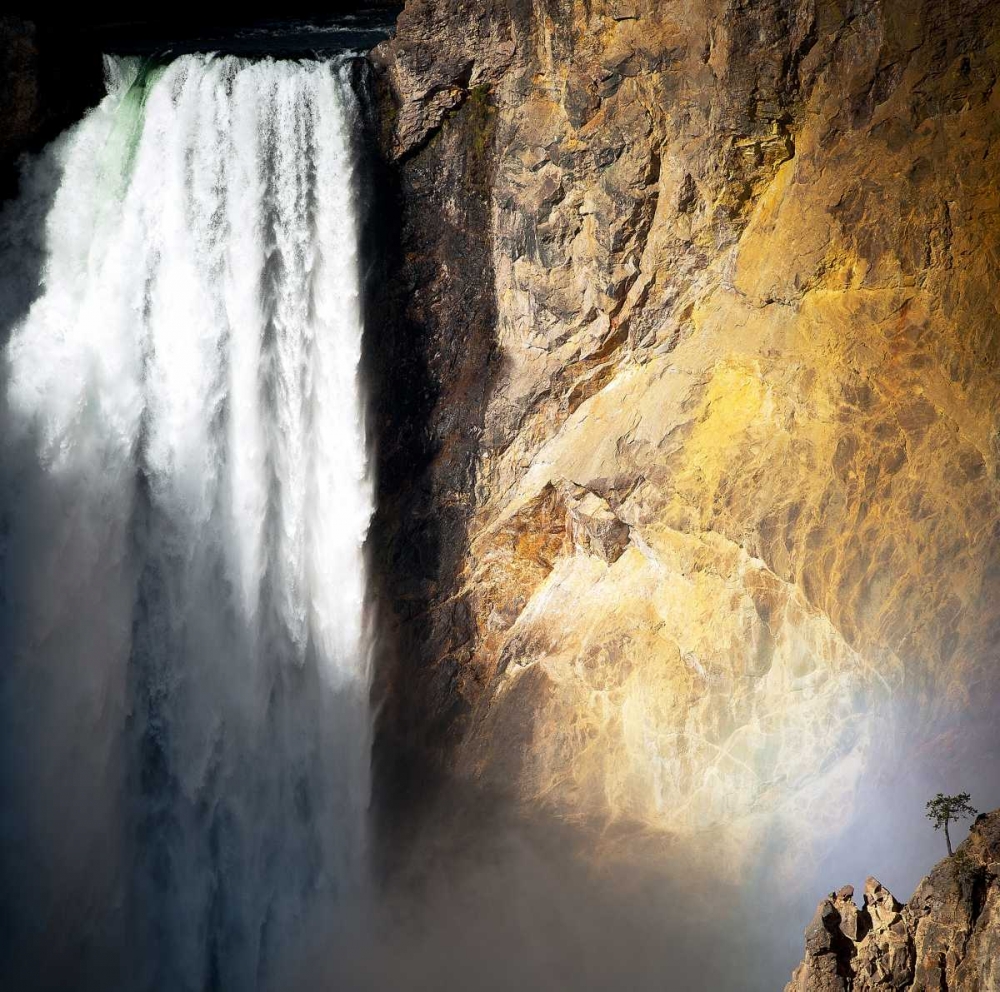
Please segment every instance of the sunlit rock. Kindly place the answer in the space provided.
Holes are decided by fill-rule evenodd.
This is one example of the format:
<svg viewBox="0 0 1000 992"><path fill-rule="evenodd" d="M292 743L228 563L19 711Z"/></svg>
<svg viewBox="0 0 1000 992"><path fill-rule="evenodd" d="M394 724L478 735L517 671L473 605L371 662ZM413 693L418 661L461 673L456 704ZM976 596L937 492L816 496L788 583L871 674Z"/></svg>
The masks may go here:
<svg viewBox="0 0 1000 992"><path fill-rule="evenodd" d="M850 886L821 901L815 917L805 931L805 954L785 992L826 992L840 989L867 992L884 989L913 990L947 989L953 992L982 992L996 987L1000 972L1000 914L1000 892L995 871L1000 855L1000 810L978 818L968 838L952 856L939 863L921 883L908 905L902 906L874 877L866 881L863 907L859 911L854 905ZM854 927L855 918L863 925Z"/></svg>
<svg viewBox="0 0 1000 992"><path fill-rule="evenodd" d="M857 18L834 4L787 0L666 5L654 0L469 5L453 0L408 3L395 40L380 48L387 97L400 108L386 139L413 200L408 236L403 272L421 300L406 311L433 343L437 391L426 430L441 440L409 487L420 499L387 542L409 547L441 509L462 532L420 581L402 579L396 601L419 604L416 623L400 608L397 629L408 660L384 717L389 728L420 720L435 733L398 732L410 748L568 816L631 821L672 834L721 828L738 863L776 826L790 833L789 853L845 825L863 771L892 764L901 737L933 741L958 717L988 723L1000 616L998 328L994 303L1000 254L997 20L981 2L870 4ZM487 229L483 265L460 271L440 253ZM473 427L448 435L459 412Z"/></svg>

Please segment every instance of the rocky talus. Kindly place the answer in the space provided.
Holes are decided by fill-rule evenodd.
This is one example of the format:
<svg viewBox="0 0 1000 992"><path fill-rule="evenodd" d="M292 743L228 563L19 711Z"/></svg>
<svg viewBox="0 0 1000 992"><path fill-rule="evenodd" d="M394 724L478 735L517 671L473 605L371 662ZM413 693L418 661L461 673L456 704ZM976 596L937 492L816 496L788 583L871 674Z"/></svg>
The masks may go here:
<svg viewBox="0 0 1000 992"><path fill-rule="evenodd" d="M1000 259L1000 17L988 0L408 0L395 38L375 51L383 121L382 148L398 197L398 253L386 274L385 322L401 329L378 355L381 504L375 542L397 664L386 679L383 742L570 816L626 820L677 834L723 825L743 858L774 825L841 824L860 775L886 753L901 727L946 756L953 715L987 723L1000 621L1000 322L996 306Z"/></svg>
<svg viewBox="0 0 1000 992"><path fill-rule="evenodd" d="M918 992L987 992L1000 986L1000 810L978 818L968 838L951 857L939 863L921 883L907 905L901 905L874 877L866 881L861 909L855 903L850 885L822 900L805 934L805 955L784 992L865 992L891 989Z"/></svg>

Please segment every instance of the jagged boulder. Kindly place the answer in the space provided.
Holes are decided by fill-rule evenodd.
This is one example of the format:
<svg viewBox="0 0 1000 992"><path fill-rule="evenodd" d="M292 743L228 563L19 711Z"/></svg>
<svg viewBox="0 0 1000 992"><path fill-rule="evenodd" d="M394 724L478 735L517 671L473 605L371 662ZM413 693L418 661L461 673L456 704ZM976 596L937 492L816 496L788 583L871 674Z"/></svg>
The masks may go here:
<svg viewBox="0 0 1000 992"><path fill-rule="evenodd" d="M630 532L629 526L617 517L607 502L595 493L584 491L580 498L568 499L567 518L567 536L575 548L586 553L597 555L609 564L616 562L623 554L628 544Z"/></svg>
<svg viewBox="0 0 1000 992"><path fill-rule="evenodd" d="M1000 883L996 874L1000 856L1000 810L978 817L969 836L954 855L939 863L918 887L908 904L903 907L875 877L867 879L862 908L856 908L850 885L823 899L805 933L805 955L784 992L866 992L878 990L947 990L951 992L984 992L1000 988Z"/></svg>
<svg viewBox="0 0 1000 992"><path fill-rule="evenodd" d="M839 900L834 893L820 901L813 919L805 931L806 958L787 987L785 992L844 992L848 989L845 962L849 949L849 940L841 929L843 918L838 907ZM857 912L852 901L848 900L851 907Z"/></svg>

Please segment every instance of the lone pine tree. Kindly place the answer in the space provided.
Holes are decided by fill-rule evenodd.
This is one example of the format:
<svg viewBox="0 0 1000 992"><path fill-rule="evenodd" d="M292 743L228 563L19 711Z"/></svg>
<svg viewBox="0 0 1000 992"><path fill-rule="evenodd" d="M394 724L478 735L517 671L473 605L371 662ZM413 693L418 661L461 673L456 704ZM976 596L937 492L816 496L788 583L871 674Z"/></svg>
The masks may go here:
<svg viewBox="0 0 1000 992"><path fill-rule="evenodd" d="M935 829L944 829L949 857L954 854L949 832L949 823L965 817L975 818L978 814L977 810L970 805L970 793L965 793L949 796L939 793L926 804L927 811L926 816L933 822Z"/></svg>

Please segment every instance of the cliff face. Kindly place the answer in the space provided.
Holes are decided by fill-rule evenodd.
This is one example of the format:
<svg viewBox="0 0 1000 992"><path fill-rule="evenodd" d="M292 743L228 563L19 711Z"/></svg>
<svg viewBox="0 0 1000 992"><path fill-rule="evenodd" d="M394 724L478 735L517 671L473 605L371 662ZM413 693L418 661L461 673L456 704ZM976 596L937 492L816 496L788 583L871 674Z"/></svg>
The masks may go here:
<svg viewBox="0 0 1000 992"><path fill-rule="evenodd" d="M103 94L101 52L89 39L82 40L63 19L43 18L41 22L12 14L1 14L0 19L0 184L0 200L13 195L17 187L16 160L23 152L36 150L80 117L85 109L98 101Z"/></svg>
<svg viewBox="0 0 1000 992"><path fill-rule="evenodd" d="M969 837L953 856L939 863L922 882L907 905L901 905L874 877L867 880L861 909L855 905L850 885L822 900L806 932L806 952L785 992L865 992L877 989L918 990L947 989L951 992L985 992L1000 985L1000 810L978 818Z"/></svg>
<svg viewBox="0 0 1000 992"><path fill-rule="evenodd" d="M750 852L766 822L793 825L805 814L836 824L860 775L896 730L894 713L909 712L921 740L942 732L955 712L982 713L1000 622L1000 407L998 69L1000 30L994 5L984 0L766 0L748 5L737 0L409 0L393 40L375 51L387 121L383 141L404 205L390 307L408 330L383 358L384 397L404 397L405 410L379 400L383 497L378 544L399 664L389 677L382 739L567 814L620 817L678 833L724 822Z"/></svg>

